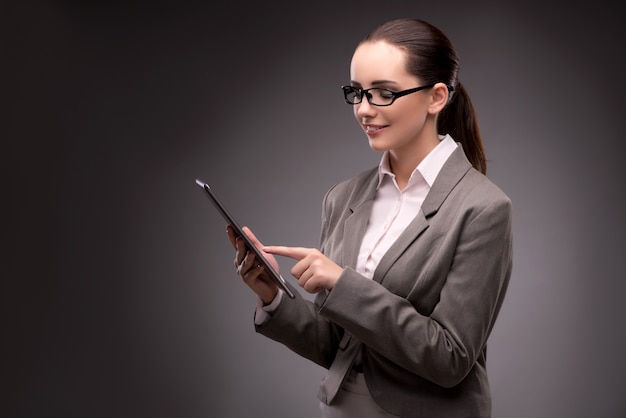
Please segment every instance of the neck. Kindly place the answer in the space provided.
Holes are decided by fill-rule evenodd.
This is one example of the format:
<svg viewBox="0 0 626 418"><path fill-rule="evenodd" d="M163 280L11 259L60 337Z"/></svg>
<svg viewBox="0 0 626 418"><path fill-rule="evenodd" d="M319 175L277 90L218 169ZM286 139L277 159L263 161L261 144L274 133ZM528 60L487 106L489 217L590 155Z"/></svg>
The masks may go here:
<svg viewBox="0 0 626 418"><path fill-rule="evenodd" d="M439 139L436 135L427 140L417 141L401 149L394 149L389 151L389 163L392 173L394 173L399 188L404 189L408 182L411 175L415 169L423 160L439 143Z"/></svg>

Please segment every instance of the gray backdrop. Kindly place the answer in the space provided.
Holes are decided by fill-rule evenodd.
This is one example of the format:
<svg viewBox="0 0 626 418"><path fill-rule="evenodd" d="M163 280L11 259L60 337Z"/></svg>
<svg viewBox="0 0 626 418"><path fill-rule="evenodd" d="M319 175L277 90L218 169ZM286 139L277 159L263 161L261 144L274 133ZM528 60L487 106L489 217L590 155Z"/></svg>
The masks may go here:
<svg viewBox="0 0 626 418"><path fill-rule="evenodd" d="M470 2L363 1L357 2L223 2L219 4L105 1L18 2L4 5L3 149L5 245L2 279L3 335L3 417L317 417L316 388L325 371L253 332L254 295L236 277L223 223L194 182L197 177L211 183L244 224L251 226L265 243L314 247L318 244L322 195L335 183L377 164L379 156L370 150L338 88L349 79L349 62L356 43L374 26L395 17L420 17L444 29L456 46L462 62L461 78L476 106L488 155L490 178L508 193L514 202L514 269L508 295L489 343L488 368L492 386L494 418L626 417L626 352L624 252L623 153L624 27L617 9L598 1L587 4ZM282 269L289 281L290 260L281 259Z"/></svg>

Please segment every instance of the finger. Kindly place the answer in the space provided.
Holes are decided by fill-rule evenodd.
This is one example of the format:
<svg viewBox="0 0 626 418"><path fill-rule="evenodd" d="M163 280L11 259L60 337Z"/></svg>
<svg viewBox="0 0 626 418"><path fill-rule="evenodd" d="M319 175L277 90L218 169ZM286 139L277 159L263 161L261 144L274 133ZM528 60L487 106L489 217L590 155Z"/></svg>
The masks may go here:
<svg viewBox="0 0 626 418"><path fill-rule="evenodd" d="M252 242L256 247L261 248L263 247L262 243L261 243L250 229L246 226L245 225L242 229L245 234L249 237Z"/></svg>
<svg viewBox="0 0 626 418"><path fill-rule="evenodd" d="M313 294L318 292L322 289L316 282L310 269L308 269L302 273L298 280L298 284L307 292Z"/></svg>
<svg viewBox="0 0 626 418"><path fill-rule="evenodd" d="M235 240L235 246L236 252L235 261L235 267L238 267L243 261L247 254L248 250L244 241L241 237L236 237Z"/></svg>
<svg viewBox="0 0 626 418"><path fill-rule="evenodd" d="M309 293L313 294L319 292L321 288L315 285L313 281L314 280L308 280L303 286L302 284L302 288Z"/></svg>
<svg viewBox="0 0 626 418"><path fill-rule="evenodd" d="M308 255L312 253L315 249L300 247L274 246L263 246L263 251L277 255L285 256L293 259L300 260L304 258Z"/></svg>
<svg viewBox="0 0 626 418"><path fill-rule="evenodd" d="M300 270L296 268L297 265L292 268L291 273L295 278L296 276L299 286L305 288L306 283L310 280L310 279L312 275L310 271L308 269Z"/></svg>
<svg viewBox="0 0 626 418"><path fill-rule="evenodd" d="M253 253L250 253L242 265L243 272L241 275L246 283L251 283L260 279L260 276L263 272L263 267L260 263L256 262L256 258L255 258Z"/></svg>
<svg viewBox="0 0 626 418"><path fill-rule="evenodd" d="M236 241L237 235L234 230L234 229L231 225L227 225L226 230L228 238L233 248L236 248Z"/></svg>
<svg viewBox="0 0 626 418"><path fill-rule="evenodd" d="M254 253L247 251L244 257L241 262L238 266L238 271L240 275L244 275L255 268L260 265L257 261Z"/></svg>
<svg viewBox="0 0 626 418"><path fill-rule="evenodd" d="M301 286L312 274L310 267L310 260L304 258L295 263L292 267L290 273L291 271L292 276L302 281Z"/></svg>
<svg viewBox="0 0 626 418"><path fill-rule="evenodd" d="M255 247L260 251L263 256L266 256L266 252L263 245L254 234L247 226L245 226L241 228L243 231L250 240Z"/></svg>
<svg viewBox="0 0 626 418"><path fill-rule="evenodd" d="M241 268L243 273L245 274L249 272L252 268L254 264L254 256L251 252L246 252L246 254L243 260L242 259Z"/></svg>

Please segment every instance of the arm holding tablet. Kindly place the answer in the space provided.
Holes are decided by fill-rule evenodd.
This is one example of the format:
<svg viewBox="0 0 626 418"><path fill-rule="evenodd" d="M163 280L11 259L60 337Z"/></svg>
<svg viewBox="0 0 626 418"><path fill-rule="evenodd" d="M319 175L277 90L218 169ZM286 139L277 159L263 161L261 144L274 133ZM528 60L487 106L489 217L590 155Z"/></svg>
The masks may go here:
<svg viewBox="0 0 626 418"><path fill-rule="evenodd" d="M276 283L290 298L296 297L278 272L278 264L272 255L272 263L267 259L261 247L261 244L248 228L244 229L235 219L218 198L209 185L202 181L197 179L196 184L201 187L227 223L228 232L231 242L237 251L236 266L239 275L243 276L244 273L252 272L252 266L261 274L261 269L263 274L261 280L268 278ZM268 292L269 288L265 288L261 297L268 297ZM245 266L241 264L245 257L246 262ZM251 282L255 282L256 277L250 279ZM252 254L247 257L248 252Z"/></svg>
<svg viewBox="0 0 626 418"><path fill-rule="evenodd" d="M234 263L238 273L243 279L246 284L258 295L265 305L270 304L277 295L279 287L275 280L269 276L262 263L259 263L254 252L248 251L246 244L242 238L236 233L232 225L227 225L227 234L230 241L236 251L236 255ZM261 251L262 245L249 228L243 226L243 231L256 247ZM265 254L265 259L273 268L277 272L279 272L279 266L274 256L270 254Z"/></svg>
<svg viewBox="0 0 626 418"><path fill-rule="evenodd" d="M261 299L265 305L269 304L275 299L279 289L293 299L295 295L279 273L279 265L273 254L281 255L296 260L296 264L291 270L292 275L298 279L298 284L306 291L310 293L316 293L324 289L331 290L343 272L343 268L335 263L315 248L276 246L264 246L257 238L248 227L242 227L224 206L206 183L196 179L196 182L205 192L227 223L227 233L230 243L236 251L234 263L238 273L244 281Z"/></svg>

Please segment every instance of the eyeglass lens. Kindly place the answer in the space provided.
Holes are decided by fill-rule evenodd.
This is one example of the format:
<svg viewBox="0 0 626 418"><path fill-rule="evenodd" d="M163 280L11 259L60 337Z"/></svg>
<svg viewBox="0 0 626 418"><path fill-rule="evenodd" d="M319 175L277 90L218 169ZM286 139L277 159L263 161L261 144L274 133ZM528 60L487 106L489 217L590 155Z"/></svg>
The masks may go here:
<svg viewBox="0 0 626 418"><path fill-rule="evenodd" d="M344 90L345 100L351 104L356 104L361 103L364 94L370 103L376 105L386 105L392 103L395 95L390 91L386 89L376 88L372 88L367 90L363 90L353 87L346 87Z"/></svg>

